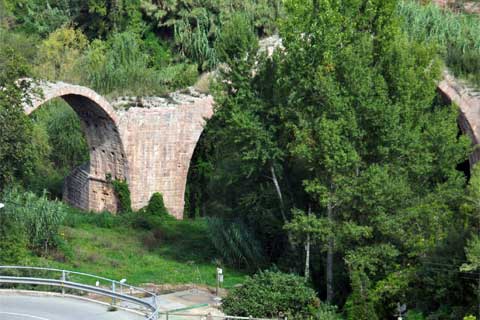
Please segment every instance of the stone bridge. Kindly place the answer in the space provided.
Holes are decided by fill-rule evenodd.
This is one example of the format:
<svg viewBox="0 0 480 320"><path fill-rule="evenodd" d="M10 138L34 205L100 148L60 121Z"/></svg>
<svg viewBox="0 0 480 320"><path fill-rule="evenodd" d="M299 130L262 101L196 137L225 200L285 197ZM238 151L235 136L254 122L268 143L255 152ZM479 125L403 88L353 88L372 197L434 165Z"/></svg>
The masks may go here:
<svg viewBox="0 0 480 320"><path fill-rule="evenodd" d="M97 211L108 210L115 213L118 209L118 202L109 179L127 179L131 192L132 208L138 209L146 205L154 191L163 193L166 206L172 215L179 219L183 219L184 195L190 161L206 120L213 115L213 98L208 95L199 94L192 89L186 91L173 93L164 98L157 97L145 98L123 98L111 103L90 89L61 82L54 83L42 82L34 85L41 95L32 96L32 104L25 107L25 112L29 114L49 100L59 97L66 101L73 109L80 119L90 149L90 162L75 169L66 179L64 187L64 200L81 209ZM460 108L459 125L476 146L480 141L480 95L445 72L444 79L438 84L438 89L448 100L457 104ZM470 156L470 164L477 162L480 158L480 148Z"/></svg>
<svg viewBox="0 0 480 320"><path fill-rule="evenodd" d="M55 83L41 82L32 84L32 89L31 104L25 106L25 112L29 114L51 99L61 98L69 104L79 117L90 150L90 162L74 169L64 182L64 200L72 205L85 210L117 212L119 205L111 184L112 179L127 179L131 193L132 207L137 210L146 205L154 192L160 192L164 195L165 204L171 214L179 219L183 219L184 198L185 186L191 158L205 122L213 113L213 100L211 96L200 94L191 89L184 93L176 92L164 98L128 98L111 103L89 88L60 82Z"/></svg>

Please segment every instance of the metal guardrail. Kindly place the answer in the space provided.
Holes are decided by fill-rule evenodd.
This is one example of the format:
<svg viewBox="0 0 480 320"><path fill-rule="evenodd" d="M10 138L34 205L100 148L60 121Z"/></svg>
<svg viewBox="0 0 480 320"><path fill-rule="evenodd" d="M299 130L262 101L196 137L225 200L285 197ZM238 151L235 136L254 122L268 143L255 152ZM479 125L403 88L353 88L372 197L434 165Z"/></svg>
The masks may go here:
<svg viewBox="0 0 480 320"><path fill-rule="evenodd" d="M126 301L143 307L150 311L145 320L277 320L271 319L247 317L204 314L197 315L193 314L180 313L183 309L164 311L160 312L157 303L157 297L155 293L115 280L86 273L60 269L37 267L15 266L0 266L0 283L15 284L43 285L59 287L62 289L62 294L64 294L66 288L93 293L112 298L112 305L116 305L116 300ZM41 277L5 275L7 269L19 272L32 271L52 272L58 274L58 277ZM69 280L71 275L75 275L96 281L94 285ZM128 294L123 294L124 288L138 293L149 295L152 300L147 300ZM99 280L110 284L106 287L99 286ZM279 316L278 320L287 320L287 317ZM116 291L120 287L120 292Z"/></svg>
<svg viewBox="0 0 480 320"><path fill-rule="evenodd" d="M156 294L141 288L135 287L119 281L86 273L60 269L37 267L13 266L0 266L0 283L42 285L61 287L63 295L66 288L93 293L112 298L112 305L115 305L117 299L138 305L150 311L147 320L156 320L158 317L157 298ZM4 275L6 270L11 270L19 272L32 271L52 272L58 274L59 278L45 277L20 276ZM96 281L94 285L71 281L69 279L72 274ZM151 301L128 294L123 293L124 289L151 296ZM106 288L100 286L100 281L106 282L110 285Z"/></svg>

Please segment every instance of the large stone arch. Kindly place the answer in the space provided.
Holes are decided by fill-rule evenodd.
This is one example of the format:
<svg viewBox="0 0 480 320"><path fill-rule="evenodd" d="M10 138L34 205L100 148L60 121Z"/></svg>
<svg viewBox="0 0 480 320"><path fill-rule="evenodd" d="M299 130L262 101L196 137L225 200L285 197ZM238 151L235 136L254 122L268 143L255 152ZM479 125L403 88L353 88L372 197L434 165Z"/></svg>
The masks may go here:
<svg viewBox="0 0 480 320"><path fill-rule="evenodd" d="M127 159L117 123L117 117L113 108L104 98L89 88L60 82L53 83L47 82L32 82L31 104L25 105L24 111L29 114L50 100L56 98L61 98L69 104L79 117L86 137L90 152L90 162L74 169L66 179L64 186L64 200L76 207L87 210L99 211L108 210L115 213L118 209L118 201L111 184L111 179L128 179Z"/></svg>

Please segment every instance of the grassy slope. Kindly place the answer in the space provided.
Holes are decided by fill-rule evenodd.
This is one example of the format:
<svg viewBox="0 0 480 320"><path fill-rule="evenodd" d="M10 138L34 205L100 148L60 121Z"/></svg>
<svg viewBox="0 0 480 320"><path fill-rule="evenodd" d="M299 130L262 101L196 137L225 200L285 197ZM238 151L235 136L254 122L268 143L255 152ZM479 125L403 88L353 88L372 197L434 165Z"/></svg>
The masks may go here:
<svg viewBox="0 0 480 320"><path fill-rule="evenodd" d="M59 262L51 260L36 261L51 266L85 272L115 279L127 278L129 283L138 285L144 283L169 284L182 284L186 283L205 284L211 286L215 286L215 253L207 236L205 220L189 221L168 221L156 232L160 240L155 240L151 231L139 230L124 226L115 226L111 228L103 228L93 224L83 223L74 227L63 227L63 233L67 242L73 250L72 257L65 262ZM229 288L243 281L246 274L229 268L224 268L225 278L224 288Z"/></svg>

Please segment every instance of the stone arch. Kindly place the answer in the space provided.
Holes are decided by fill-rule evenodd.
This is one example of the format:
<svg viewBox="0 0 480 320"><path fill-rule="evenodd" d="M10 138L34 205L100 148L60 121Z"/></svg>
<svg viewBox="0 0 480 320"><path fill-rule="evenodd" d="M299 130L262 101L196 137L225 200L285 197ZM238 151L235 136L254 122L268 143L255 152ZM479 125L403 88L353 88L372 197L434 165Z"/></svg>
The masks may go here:
<svg viewBox="0 0 480 320"><path fill-rule="evenodd" d="M474 146L478 145L480 142L480 94L463 83L445 71L443 79L439 84L438 87L439 92L450 102L454 103L459 107L460 111L458 122L461 129L464 133L469 136ZM475 148L474 152L469 157L470 167L480 160L480 148Z"/></svg>
<svg viewBox="0 0 480 320"><path fill-rule="evenodd" d="M68 103L80 118L83 131L86 137L90 152L90 162L74 169L70 175L65 179L63 197L65 201L81 209L97 211L107 210L113 212L118 211L118 201L111 184L110 179L127 179L128 175L127 159L121 137L116 114L111 105L101 96L89 88L60 82L55 83L45 82L32 82L32 87L31 104L25 105L24 110L28 115L45 103L54 98L61 98Z"/></svg>

